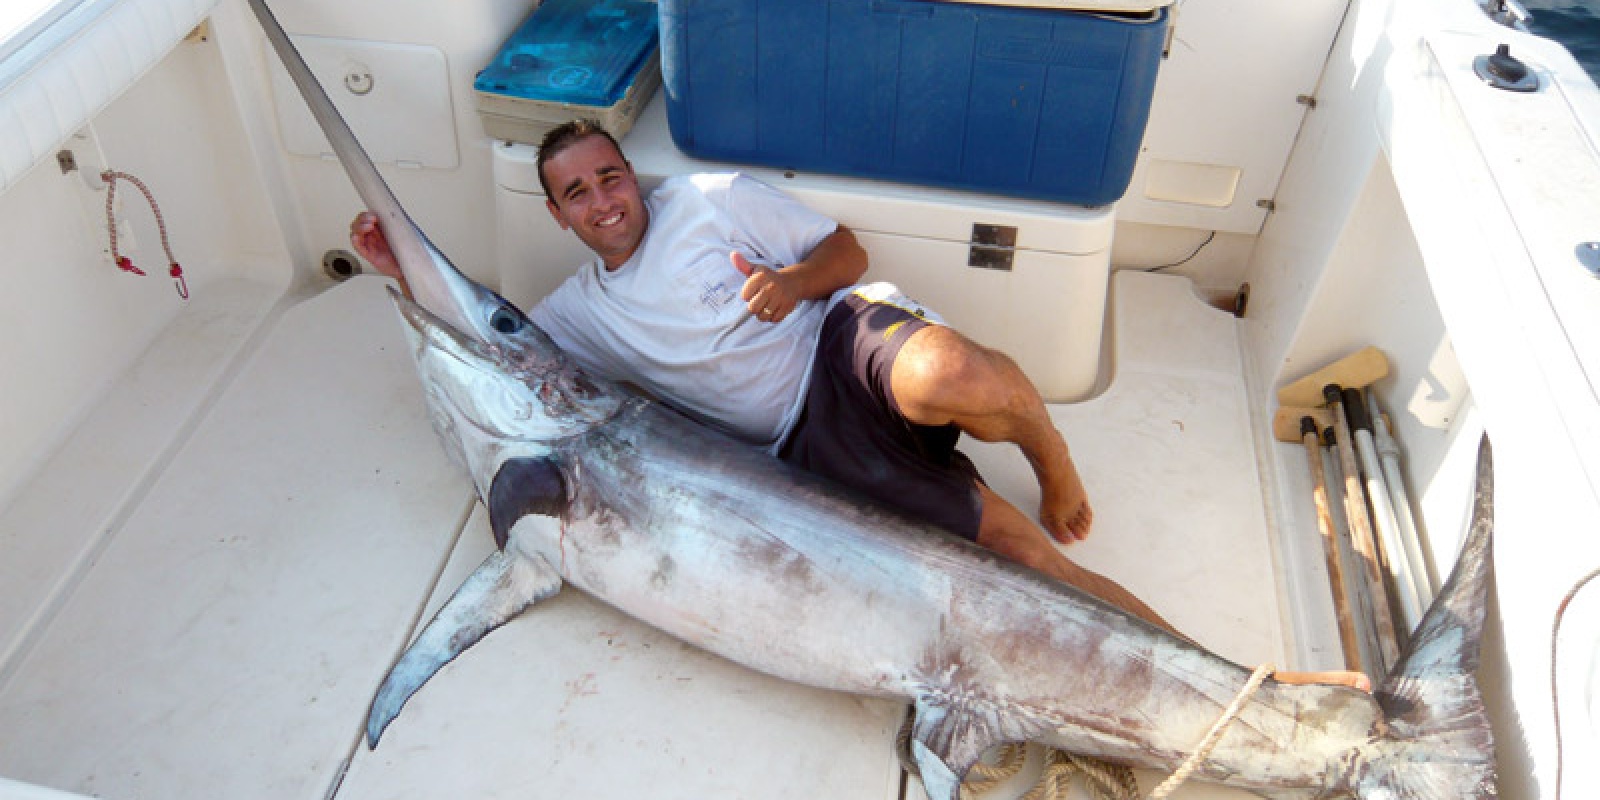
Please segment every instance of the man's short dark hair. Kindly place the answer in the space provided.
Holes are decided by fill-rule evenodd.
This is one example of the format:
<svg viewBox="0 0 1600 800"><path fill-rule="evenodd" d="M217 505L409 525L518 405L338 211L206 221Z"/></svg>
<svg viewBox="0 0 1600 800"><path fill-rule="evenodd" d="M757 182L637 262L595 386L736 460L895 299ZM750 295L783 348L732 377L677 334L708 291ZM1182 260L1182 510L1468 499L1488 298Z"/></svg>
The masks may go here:
<svg viewBox="0 0 1600 800"><path fill-rule="evenodd" d="M621 149L615 138L596 120L589 118L579 118L561 124L547 132L539 145L536 163L539 181L547 199L559 205L558 199L548 184L544 170L547 161L582 140L595 135L604 136L621 155Z"/></svg>

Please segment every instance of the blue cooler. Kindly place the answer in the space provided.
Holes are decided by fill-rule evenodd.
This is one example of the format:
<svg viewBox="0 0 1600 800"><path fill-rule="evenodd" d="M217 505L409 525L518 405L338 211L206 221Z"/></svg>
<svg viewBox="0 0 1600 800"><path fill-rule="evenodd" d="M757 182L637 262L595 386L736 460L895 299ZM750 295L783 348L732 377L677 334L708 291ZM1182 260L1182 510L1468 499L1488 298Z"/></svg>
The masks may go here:
<svg viewBox="0 0 1600 800"><path fill-rule="evenodd" d="M671 136L681 151L699 157L909 182L1096 206L1115 202L1126 191L1138 154L1166 36L1170 1L1104 0L1015 1L1009 5L913 0L660 0L662 70Z"/></svg>
<svg viewBox="0 0 1600 800"><path fill-rule="evenodd" d="M627 132L659 83L657 4L649 0L544 0L503 44L493 60L474 80L480 116L489 137L537 145L547 130L577 117L592 117L619 139Z"/></svg>

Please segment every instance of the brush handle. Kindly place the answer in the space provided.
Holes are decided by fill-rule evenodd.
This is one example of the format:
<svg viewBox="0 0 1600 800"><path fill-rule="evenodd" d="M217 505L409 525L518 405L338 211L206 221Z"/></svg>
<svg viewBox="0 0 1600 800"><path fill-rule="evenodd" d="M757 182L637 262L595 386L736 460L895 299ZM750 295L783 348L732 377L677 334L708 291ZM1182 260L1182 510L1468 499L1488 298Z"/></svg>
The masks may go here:
<svg viewBox="0 0 1600 800"><path fill-rule="evenodd" d="M1332 512L1316 421L1310 415L1301 419L1302 440L1313 482L1313 497L1335 611L1345 668L1352 671L1363 671L1359 640L1349 603L1343 567Z"/></svg>
<svg viewBox="0 0 1600 800"><path fill-rule="evenodd" d="M1362 563L1362 571L1369 597L1375 632L1379 643L1381 667L1386 671L1397 662L1399 651L1396 630L1381 570L1375 538L1353 444L1352 432L1343 407L1342 388L1335 383L1324 387L1324 396L1332 413L1339 459L1344 476L1344 501L1354 549Z"/></svg>

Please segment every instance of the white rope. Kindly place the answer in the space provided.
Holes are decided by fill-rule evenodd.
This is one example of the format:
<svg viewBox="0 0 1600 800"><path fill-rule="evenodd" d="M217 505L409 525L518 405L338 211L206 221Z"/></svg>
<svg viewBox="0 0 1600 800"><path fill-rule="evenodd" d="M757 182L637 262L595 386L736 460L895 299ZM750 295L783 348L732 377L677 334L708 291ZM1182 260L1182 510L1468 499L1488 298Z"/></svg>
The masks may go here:
<svg viewBox="0 0 1600 800"><path fill-rule="evenodd" d="M1275 671L1275 666L1271 664L1259 665L1244 686L1202 739L1193 752L1176 772L1150 793L1150 800L1163 800L1189 778L1191 774L1201 766L1214 748L1226 728L1265 679Z"/></svg>

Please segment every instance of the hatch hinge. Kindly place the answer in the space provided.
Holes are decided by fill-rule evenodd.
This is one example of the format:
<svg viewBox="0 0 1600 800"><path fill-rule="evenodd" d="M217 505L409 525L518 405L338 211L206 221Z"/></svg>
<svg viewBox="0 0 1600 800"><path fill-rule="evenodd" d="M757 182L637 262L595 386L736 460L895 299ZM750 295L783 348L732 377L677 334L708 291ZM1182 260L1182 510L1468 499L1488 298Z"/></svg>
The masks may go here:
<svg viewBox="0 0 1600 800"><path fill-rule="evenodd" d="M1014 226L996 225L980 223L974 223L969 248L969 266L974 267L1007 271L1012 270L1018 229Z"/></svg>
<svg viewBox="0 0 1600 800"><path fill-rule="evenodd" d="M1314 95L1306 94L1299 94L1295 99L1297 103L1305 106L1309 110L1315 110L1317 106L1317 100Z"/></svg>

